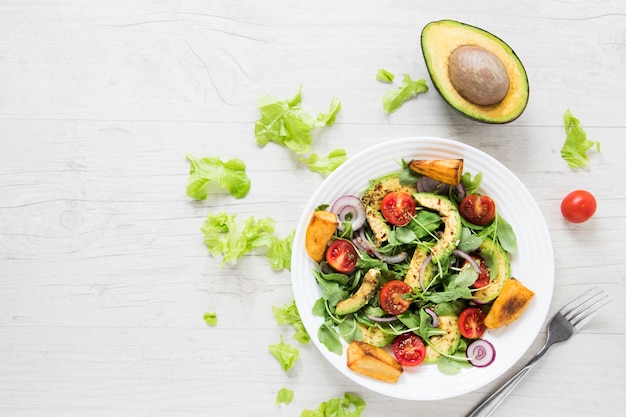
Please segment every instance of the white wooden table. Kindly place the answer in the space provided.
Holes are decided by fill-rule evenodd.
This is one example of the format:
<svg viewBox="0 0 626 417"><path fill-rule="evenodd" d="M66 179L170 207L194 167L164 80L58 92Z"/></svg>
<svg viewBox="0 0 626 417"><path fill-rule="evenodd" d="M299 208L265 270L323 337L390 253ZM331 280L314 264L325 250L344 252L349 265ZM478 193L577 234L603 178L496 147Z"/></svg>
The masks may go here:
<svg viewBox="0 0 626 417"><path fill-rule="evenodd" d="M553 238L556 276L551 314L575 294L598 284L615 299L580 335L551 351L496 413L500 416L619 416L626 407L624 372L626 274L623 267L626 211L624 161L626 152L626 4L622 0L553 2L545 1L498 2L332 1L277 1L225 0L203 1L4 1L0 1L0 416L295 416L345 392L358 393L367 403L363 416L463 415L507 376L463 397L433 402L393 400L358 387L330 366L312 344L301 346L296 366L286 374L267 351L289 329L276 324L271 307L291 303L290 273L271 271L264 253L252 252L230 268L208 254L199 229L209 212L227 211L240 217L275 218L277 235L285 236L295 229L305 204L324 178L309 171L282 147L256 145L254 134L258 98L267 94L288 98L303 85L303 107L314 113L325 111L333 95L343 103L335 125L322 131L314 144L320 154L341 146L351 155L368 146L407 135L447 137L476 147L499 159L524 182L540 206ZM523 116L508 125L485 125L463 118L450 109L432 87L421 54L419 35L425 23L441 19L455 19L487 29L507 41L522 59L530 78L531 100ZM238 201L221 191L198 203L185 195L189 166L184 154L243 159L253 185L247 197ZM602 154L592 153L590 169L572 171L558 154L565 138L562 116L568 108L580 119L590 138L602 142ZM381 96L390 87L374 80L378 67L428 80L432 89L388 116L382 109ZM595 193L599 207L593 219L578 226L562 220L559 207L562 196L579 187ZM275 405L276 392L284 386L296 392L292 404ZM206 311L217 312L218 326L209 328L201 318ZM519 365L541 345L546 334L541 332Z"/></svg>

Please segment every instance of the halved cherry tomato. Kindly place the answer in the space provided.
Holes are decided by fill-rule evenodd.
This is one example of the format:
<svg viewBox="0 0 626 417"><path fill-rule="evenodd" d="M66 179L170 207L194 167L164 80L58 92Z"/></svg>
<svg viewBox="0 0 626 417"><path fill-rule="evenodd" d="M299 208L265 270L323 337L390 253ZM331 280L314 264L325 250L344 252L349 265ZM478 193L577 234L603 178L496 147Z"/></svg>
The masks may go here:
<svg viewBox="0 0 626 417"><path fill-rule="evenodd" d="M470 194L463 199L459 205L459 212L462 217L471 223L478 225L483 226L492 221L495 216L496 210L494 201L490 197L477 194Z"/></svg>
<svg viewBox="0 0 626 417"><path fill-rule="evenodd" d="M381 288L379 295L380 306L386 313L394 315L401 314L407 310L411 304L411 300L404 298L404 295L412 292L412 288L402 280L393 280L384 284Z"/></svg>
<svg viewBox="0 0 626 417"><path fill-rule="evenodd" d="M415 201L410 194L402 192L390 192L382 199L381 206L381 212L384 218L390 223L397 226L403 226L409 223L415 214L416 206Z"/></svg>
<svg viewBox="0 0 626 417"><path fill-rule="evenodd" d="M462 336L469 339L476 339L481 337L484 333L486 328L484 322L484 314L479 307L468 307L461 312L458 319L458 327Z"/></svg>
<svg viewBox="0 0 626 417"><path fill-rule="evenodd" d="M402 334L396 337L393 342L393 348L394 354L399 363L404 366L416 366L424 361L426 354L426 348L421 338L414 333L411 332Z"/></svg>
<svg viewBox="0 0 626 417"><path fill-rule="evenodd" d="M330 267L336 271L345 274L349 274L355 270L358 257L356 249L348 240L338 239L331 243L326 252L326 260Z"/></svg>
<svg viewBox="0 0 626 417"><path fill-rule="evenodd" d="M490 271L485 262L480 256L472 255L472 257L478 265L480 267L480 271L477 279L472 285L473 288L480 288L484 287L489 284L490 280ZM469 261L465 261L462 267L466 267L467 264L469 264Z"/></svg>
<svg viewBox="0 0 626 417"><path fill-rule="evenodd" d="M583 190L575 190L567 195L562 201L561 206L561 212L565 219L574 223L581 223L590 219L595 213L597 207L597 203L595 197L587 191Z"/></svg>

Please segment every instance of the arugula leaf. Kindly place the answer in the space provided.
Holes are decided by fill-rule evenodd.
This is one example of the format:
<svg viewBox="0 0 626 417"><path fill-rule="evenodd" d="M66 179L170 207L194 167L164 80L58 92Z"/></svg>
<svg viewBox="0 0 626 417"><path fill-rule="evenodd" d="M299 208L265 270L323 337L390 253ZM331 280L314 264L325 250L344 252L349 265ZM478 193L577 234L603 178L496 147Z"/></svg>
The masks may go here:
<svg viewBox="0 0 626 417"><path fill-rule="evenodd" d="M587 167L589 163L589 158L587 151L595 146L597 152L600 152L600 143L596 141L588 140L585 131L582 127L579 120L573 116L569 108L563 116L566 134L566 138L563 146L561 150L561 156L568 164L571 169L582 168Z"/></svg>
<svg viewBox="0 0 626 417"><path fill-rule="evenodd" d="M395 75L387 70L385 69L379 69L377 72L376 76L376 80L387 83L392 83L395 77Z"/></svg>
<svg viewBox="0 0 626 417"><path fill-rule="evenodd" d="M292 325L296 332L293 337L297 341L302 344L306 344L310 341L310 337L307 332L302 321L300 315L294 300L290 304L281 306L281 307L272 306L272 311L276 320L279 325L283 325L285 324Z"/></svg>
<svg viewBox="0 0 626 417"><path fill-rule="evenodd" d="M461 176L461 181L466 191L467 196L468 195L476 193L479 187L482 180L482 173L478 173L472 178L471 173L467 172Z"/></svg>
<svg viewBox="0 0 626 417"><path fill-rule="evenodd" d="M294 397L294 391L283 387L278 392L276 398L276 404L284 403L285 404L290 404L292 401Z"/></svg>
<svg viewBox="0 0 626 417"><path fill-rule="evenodd" d="M316 410L305 410L302 412L300 417L359 417L365 408L366 404L364 400L355 394L345 393L343 398L334 398L320 404Z"/></svg>
<svg viewBox="0 0 626 417"><path fill-rule="evenodd" d="M499 242L503 249L510 253L517 253L517 245L516 236L511 225L501 216L498 214L496 214L496 236Z"/></svg>
<svg viewBox="0 0 626 417"><path fill-rule="evenodd" d="M300 158L300 162L305 163L312 172L317 172L325 176L327 176L347 160L346 151L343 149L338 148L329 152L328 157L322 157L314 153L305 158Z"/></svg>
<svg viewBox="0 0 626 417"><path fill-rule="evenodd" d="M416 81L412 80L409 74L404 74L402 83L397 89L389 90L383 95L383 108L388 113L392 113L399 109L404 102L414 97L418 94L428 91L428 87L425 80L421 79Z"/></svg>
<svg viewBox="0 0 626 417"><path fill-rule="evenodd" d="M204 242L212 256L223 255L222 266L226 263L234 265L240 257L249 252L254 248L264 246L271 246L275 224L274 220L270 218L262 219L257 221L252 217L240 222L236 222L236 215L230 215L224 212L216 214L210 212L201 230L204 235Z"/></svg>
<svg viewBox="0 0 626 417"><path fill-rule="evenodd" d="M343 351L343 346L340 340L340 337L335 329L331 323L323 322L318 331L318 339L329 351L338 355L341 355Z"/></svg>
<svg viewBox="0 0 626 417"><path fill-rule="evenodd" d="M276 358L282 367L285 372L289 371L294 365L299 355L299 350L284 342L282 335L280 337L280 341L278 344L270 345L268 349L272 355Z"/></svg>
<svg viewBox="0 0 626 417"><path fill-rule="evenodd" d="M302 86L300 86L295 96L291 99L281 100L268 94L258 100L258 106L262 117L255 122L255 136L258 144L264 146L271 142L287 147L297 154L311 153L312 147L312 132L314 128L332 125L341 107L339 100L333 96L328 113L319 114L316 118L301 108L301 101Z"/></svg>
<svg viewBox="0 0 626 417"><path fill-rule="evenodd" d="M239 199L245 197L250 189L250 180L245 171L246 167L244 162L239 159L234 158L224 162L219 157L206 157L199 159L187 153L186 158L190 163L190 170L186 192L189 197L199 200L203 200L207 198L210 184L215 183L220 187L227 189L232 196Z"/></svg>
<svg viewBox="0 0 626 417"><path fill-rule="evenodd" d="M217 324L217 316L215 312L205 312L203 316L203 319L207 325L212 326L216 326Z"/></svg>

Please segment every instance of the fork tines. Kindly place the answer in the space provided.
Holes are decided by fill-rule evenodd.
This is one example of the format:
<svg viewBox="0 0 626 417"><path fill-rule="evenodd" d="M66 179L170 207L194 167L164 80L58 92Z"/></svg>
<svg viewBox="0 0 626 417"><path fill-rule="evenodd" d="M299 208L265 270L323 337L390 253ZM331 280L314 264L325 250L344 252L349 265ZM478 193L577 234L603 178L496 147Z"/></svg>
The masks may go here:
<svg viewBox="0 0 626 417"><path fill-rule="evenodd" d="M592 288L574 299L564 306L560 311L560 312L572 325L577 332L579 330L605 306L610 302L609 296L602 290L597 288Z"/></svg>

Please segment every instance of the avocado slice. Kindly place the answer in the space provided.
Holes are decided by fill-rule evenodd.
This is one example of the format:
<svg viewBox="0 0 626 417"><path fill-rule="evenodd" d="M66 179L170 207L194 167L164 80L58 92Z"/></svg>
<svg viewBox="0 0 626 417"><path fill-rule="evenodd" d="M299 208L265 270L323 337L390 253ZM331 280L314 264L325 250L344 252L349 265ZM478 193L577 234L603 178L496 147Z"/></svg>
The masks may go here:
<svg viewBox="0 0 626 417"><path fill-rule="evenodd" d="M474 292L474 298L477 303L484 304L494 300L500 293L506 282L511 278L510 261L508 255L504 249L492 239L485 237L478 248L480 256L485 260L491 271L491 280L488 285Z"/></svg>
<svg viewBox="0 0 626 417"><path fill-rule="evenodd" d="M504 41L483 29L453 20L441 20L429 23L423 29L421 35L422 53L433 84L445 101L464 116L485 123L501 124L510 122L518 118L526 108L529 97L529 85L525 68L516 54ZM457 54L466 57L458 59ZM507 86L502 83L508 81Z"/></svg>
<svg viewBox="0 0 626 417"><path fill-rule="evenodd" d="M456 247L460 238L462 227L461 218L457 208L450 199L441 195L430 193L417 193L413 195L418 205L438 212L440 215L444 224L444 230L439 240L430 250L433 262L437 263L448 257L452 253Z"/></svg>
<svg viewBox="0 0 626 417"><path fill-rule="evenodd" d="M412 194L417 191L416 186L412 185L404 185L400 183L400 174L388 174L376 180L372 181L369 187L364 193L362 200L366 209L366 218L371 230L374 234L375 242L376 246L381 246L387 239L390 231L390 227L380 212L382 200L388 193L396 191Z"/></svg>
<svg viewBox="0 0 626 417"><path fill-rule="evenodd" d="M361 323L357 323L357 324L361 330L362 336L362 341L381 348L386 346L394 340L396 336L393 334L388 334L384 332L378 327L369 327Z"/></svg>
<svg viewBox="0 0 626 417"><path fill-rule="evenodd" d="M445 331L446 333L440 336L431 336L426 351L425 363L434 363L444 354L451 354L455 352L459 346L461 335L458 326L458 318L455 316L439 316L439 323L438 328Z"/></svg>
<svg viewBox="0 0 626 417"><path fill-rule="evenodd" d="M426 288L430 283L434 277L432 263L430 263L424 267L423 278L420 286L419 277L420 270L427 256L430 252L429 248L425 246L421 245L417 246L413 255L406 275L403 281L410 286L415 292L422 291L422 285Z"/></svg>
<svg viewBox="0 0 626 417"><path fill-rule="evenodd" d="M336 314L341 315L346 315L355 312L366 305L375 295L380 281L381 274L380 270L376 268L373 268L368 270L364 277L360 287L351 297L338 303L336 307Z"/></svg>

